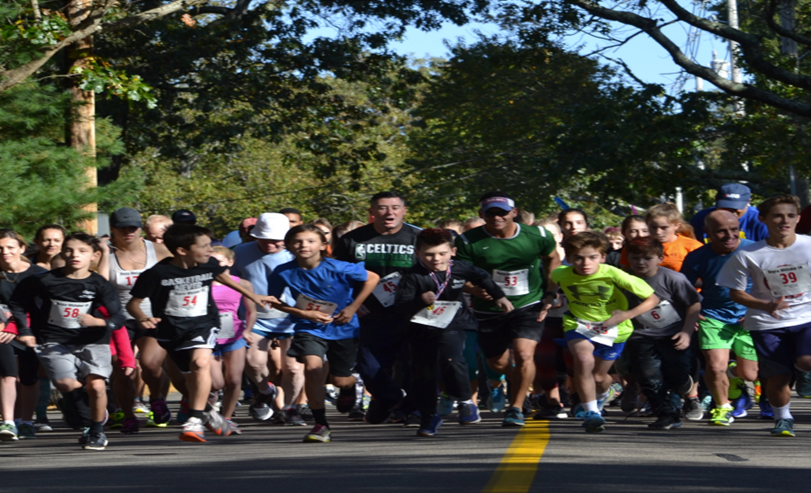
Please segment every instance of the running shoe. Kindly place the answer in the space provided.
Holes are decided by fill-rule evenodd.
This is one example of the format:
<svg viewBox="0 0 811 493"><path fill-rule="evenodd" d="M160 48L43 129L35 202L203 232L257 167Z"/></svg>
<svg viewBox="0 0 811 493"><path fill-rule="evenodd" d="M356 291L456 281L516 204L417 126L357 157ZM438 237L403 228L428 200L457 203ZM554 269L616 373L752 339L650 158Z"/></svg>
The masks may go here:
<svg viewBox="0 0 811 493"><path fill-rule="evenodd" d="M708 394L701 401L701 407L704 412L709 412L713 407L713 401L712 396Z"/></svg>
<svg viewBox="0 0 811 493"><path fill-rule="evenodd" d="M734 422L735 418L733 414L734 410L733 406L730 404L726 404L726 405L712 409L710 412L710 417L709 424L717 426L730 426L730 424Z"/></svg>
<svg viewBox="0 0 811 493"><path fill-rule="evenodd" d="M188 419L190 410L189 405L187 400L184 396L180 402L180 408L176 416L176 420L178 424L184 424Z"/></svg>
<svg viewBox="0 0 811 493"><path fill-rule="evenodd" d="M18 441L18 431L16 426L12 423L4 423L0 425L0 441Z"/></svg>
<svg viewBox="0 0 811 493"><path fill-rule="evenodd" d="M201 419L196 417L190 417L183 426L179 438L181 441L190 442L206 442L204 431L204 427Z"/></svg>
<svg viewBox="0 0 811 493"><path fill-rule="evenodd" d="M90 429L89 427L85 427L82 432L78 440L78 443L83 445L87 443L89 441Z"/></svg>
<svg viewBox="0 0 811 493"><path fill-rule="evenodd" d="M568 419L568 414L563 406L551 406L548 404L543 404L538 412L533 416L533 420L553 420Z"/></svg>
<svg viewBox="0 0 811 493"><path fill-rule="evenodd" d="M620 407L623 412L632 412L639 408L639 397L640 389L638 384L634 383L627 386L623 391L620 397Z"/></svg>
<svg viewBox="0 0 811 493"><path fill-rule="evenodd" d="M296 404L295 406L299 416L306 421L314 419L312 411L307 404Z"/></svg>
<svg viewBox="0 0 811 493"><path fill-rule="evenodd" d="M468 425L477 423L481 422L481 418L478 411L478 407L472 403L468 403L460 402L458 406L459 424L462 425Z"/></svg>
<svg viewBox="0 0 811 493"><path fill-rule="evenodd" d="M775 422L775 426L771 433L772 436L782 436L793 437L795 436L794 427L794 419L777 419Z"/></svg>
<svg viewBox="0 0 811 493"><path fill-rule="evenodd" d="M438 429L443 423L443 421L439 415L433 414L422 420L417 431L417 436L424 436L428 437L436 435L438 433Z"/></svg>
<svg viewBox="0 0 811 493"><path fill-rule="evenodd" d="M683 410L685 418L692 421L698 421L702 419L704 415L704 412L699 401L698 397L687 397L684 401Z"/></svg>
<svg viewBox="0 0 811 493"><path fill-rule="evenodd" d="M365 415L365 421L370 424L381 424L386 422L392 414L390 410L385 407L379 400L373 398Z"/></svg>
<svg viewBox="0 0 811 493"><path fill-rule="evenodd" d="M230 428L224 417L217 411L212 408L210 411L204 412L205 418L205 426L214 433L219 436L228 436L230 433Z"/></svg>
<svg viewBox="0 0 811 493"><path fill-rule="evenodd" d="M753 407L753 403L751 398L745 390L738 398L734 399L732 403L731 402L733 408L732 415L735 418L742 418L748 415L747 411Z"/></svg>
<svg viewBox="0 0 811 493"><path fill-rule="evenodd" d="M299 415L298 410L294 407L285 410L283 414L284 422L285 426L307 426L306 421Z"/></svg>
<svg viewBox="0 0 811 493"><path fill-rule="evenodd" d="M760 413L759 414L758 419L774 419L774 412L768 400L765 396L761 396L761 398L758 404L760 409Z"/></svg>
<svg viewBox="0 0 811 493"><path fill-rule="evenodd" d="M796 372L796 377L795 390L798 396L802 398L811 398L811 372L805 372L797 370Z"/></svg>
<svg viewBox="0 0 811 493"><path fill-rule="evenodd" d="M109 428L114 429L122 428L125 418L123 411L119 410L110 415L111 423Z"/></svg>
<svg viewBox="0 0 811 493"><path fill-rule="evenodd" d="M667 415L661 416L653 423L648 424L648 428L658 430L668 430L680 427L682 423L677 414L675 415Z"/></svg>
<svg viewBox="0 0 811 493"><path fill-rule="evenodd" d="M591 411L586 411L584 417L583 425L581 426L585 428L586 432L595 433L604 431L606 421L599 412Z"/></svg>
<svg viewBox="0 0 811 493"><path fill-rule="evenodd" d="M208 396L207 402L210 407L220 413L221 407L221 396L219 391L211 391Z"/></svg>
<svg viewBox="0 0 811 493"><path fill-rule="evenodd" d="M151 411L148 406L139 399L135 400L133 404L133 408L134 412L139 413L144 415L148 415Z"/></svg>
<svg viewBox="0 0 811 493"><path fill-rule="evenodd" d="M442 392L439 397L437 407L437 415L444 417L450 415L453 411L455 401L449 396L446 393Z"/></svg>
<svg viewBox="0 0 811 493"><path fill-rule="evenodd" d="M160 399L152 400L150 402L150 407L152 411L152 419L156 425L164 425L169 423L172 418L172 414L164 398Z"/></svg>
<svg viewBox="0 0 811 493"><path fill-rule="evenodd" d="M260 421L265 421L271 418L274 413L271 407L267 404L262 403L257 405L252 403L249 407L249 415L254 419Z"/></svg>
<svg viewBox="0 0 811 493"><path fill-rule="evenodd" d="M415 428L420 426L421 420L421 416L419 412L413 412L415 413L408 414L405 418L403 422L403 426L409 428Z"/></svg>
<svg viewBox="0 0 811 493"><path fill-rule="evenodd" d="M238 435L242 435L242 431L239 427L238 424L230 419L228 419L227 422L228 425L230 430L230 434Z"/></svg>
<svg viewBox="0 0 811 493"><path fill-rule="evenodd" d="M271 423L275 425L283 425L285 424L284 413L282 412L275 412L272 418L271 419Z"/></svg>
<svg viewBox="0 0 811 493"><path fill-rule="evenodd" d="M108 441L106 435L102 432L95 432L89 434L87 442L83 444L83 450L103 450L107 447Z"/></svg>
<svg viewBox="0 0 811 493"><path fill-rule="evenodd" d="M580 404L579 403L573 407L572 412L572 413L576 420L580 420L581 421L585 419L586 412L584 407Z"/></svg>
<svg viewBox="0 0 811 493"><path fill-rule="evenodd" d="M362 408L362 404L357 402L349 412L347 417L348 421L363 421L365 416L365 412Z"/></svg>
<svg viewBox="0 0 811 493"><path fill-rule="evenodd" d="M599 411L604 415L603 411L606 405L613 401L616 396L616 391L612 385L608 390L607 396L603 398L597 398L597 404Z"/></svg>
<svg viewBox="0 0 811 493"><path fill-rule="evenodd" d="M337 411L343 414L349 413L355 405L357 400L355 387L353 386L349 388L341 388L335 403Z"/></svg>
<svg viewBox="0 0 811 493"><path fill-rule="evenodd" d="M534 412L534 408L531 400L529 396L530 395L526 395L524 400L522 404L521 410L523 414L527 415L535 413Z"/></svg>
<svg viewBox="0 0 811 493"><path fill-rule="evenodd" d="M364 411L368 410L369 407L371 402L371 396L369 395L364 394L362 397L362 410Z"/></svg>
<svg viewBox="0 0 811 493"><path fill-rule="evenodd" d="M124 420L121 430L121 433L126 434L139 434L139 423L137 417L132 417Z"/></svg>
<svg viewBox="0 0 811 493"><path fill-rule="evenodd" d="M504 419L502 423L502 427L521 427L525 426L524 415L518 407L510 407L507 411Z"/></svg>
<svg viewBox="0 0 811 493"><path fill-rule="evenodd" d="M42 432L53 432L53 429L49 422L50 421L46 418L42 419L39 419L34 422L34 428L37 433Z"/></svg>
<svg viewBox="0 0 811 493"><path fill-rule="evenodd" d="M168 423L157 423L154 418L154 412L150 411L148 418L145 425L147 427L151 427L166 428L168 425Z"/></svg>
<svg viewBox="0 0 811 493"><path fill-rule="evenodd" d="M498 387L494 388L491 387L489 393L487 397L487 406L489 411L494 413L501 412L506 405L506 397L503 385L499 385Z"/></svg>
<svg viewBox="0 0 811 493"><path fill-rule="evenodd" d="M315 424L315 425L305 437L304 436L303 442L308 443L316 443L314 442L326 443L331 441L331 433L330 429L326 426L319 424Z"/></svg>
<svg viewBox="0 0 811 493"><path fill-rule="evenodd" d="M17 425L18 433L18 437L21 439L36 439L36 429L32 423L26 423L24 422Z"/></svg>

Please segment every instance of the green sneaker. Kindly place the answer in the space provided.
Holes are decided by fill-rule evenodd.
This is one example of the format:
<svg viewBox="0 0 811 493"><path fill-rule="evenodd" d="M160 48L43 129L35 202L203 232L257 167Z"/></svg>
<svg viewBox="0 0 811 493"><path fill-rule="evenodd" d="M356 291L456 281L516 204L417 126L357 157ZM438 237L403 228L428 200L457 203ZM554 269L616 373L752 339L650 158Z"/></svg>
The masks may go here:
<svg viewBox="0 0 811 493"><path fill-rule="evenodd" d="M36 439L36 431L33 424L21 423L18 427L18 435L20 439Z"/></svg>
<svg viewBox="0 0 811 493"><path fill-rule="evenodd" d="M153 427L164 428L168 426L168 423L156 423L154 420L154 413L150 410L149 415L145 425L147 427Z"/></svg>
<svg viewBox="0 0 811 493"><path fill-rule="evenodd" d="M17 428L14 424L4 423L0 425L0 441L18 441L18 432Z"/></svg>
<svg viewBox="0 0 811 493"><path fill-rule="evenodd" d="M772 436L780 436L795 437L794 426L794 419L777 419L775 422L775 426L771 433Z"/></svg>
<svg viewBox="0 0 811 493"><path fill-rule="evenodd" d="M122 428L124 423L125 417L124 412L120 410L109 416L111 421L110 428L115 429Z"/></svg>
<svg viewBox="0 0 811 493"><path fill-rule="evenodd" d="M729 404L723 405L725 406L715 408L710 410L710 417L709 424L717 426L728 426L734 421L734 417L732 415L733 407Z"/></svg>

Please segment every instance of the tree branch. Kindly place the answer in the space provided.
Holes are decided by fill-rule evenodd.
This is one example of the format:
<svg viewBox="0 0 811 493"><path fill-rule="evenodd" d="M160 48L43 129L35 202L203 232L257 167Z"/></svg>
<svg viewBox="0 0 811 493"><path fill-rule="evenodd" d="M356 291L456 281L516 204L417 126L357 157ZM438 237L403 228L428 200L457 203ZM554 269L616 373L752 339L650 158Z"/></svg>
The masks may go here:
<svg viewBox="0 0 811 493"><path fill-rule="evenodd" d="M765 19L770 29L771 29L779 35L783 37L791 39L799 43L809 46L811 46L811 38L799 34L794 30L790 30L783 27L774 21L774 17L776 13L777 4L776 0L769 0L766 5L766 14Z"/></svg>
<svg viewBox="0 0 811 493"><path fill-rule="evenodd" d="M675 63L691 74L701 77L710 82L728 94L762 102L771 106L805 117L811 117L811 105L782 97L772 92L742 83L736 83L721 77L711 69L690 60L673 41L664 35L654 19L647 18L631 12L615 10L603 7L589 0L567 0L568 2L604 19L615 21L636 27L643 31L667 51ZM743 49L743 42L751 44L753 40L758 44L758 38L723 25L723 29L714 27L709 31L729 39L731 34L741 45ZM697 27L704 29L707 24L718 25L700 18ZM777 78L774 73L774 69L760 70L770 76ZM672 4L672 0L662 0L662 4ZM791 79L801 79L790 72ZM757 51L761 61L763 61L758 45ZM807 85L798 83L793 85L805 87ZM747 56L749 63L755 65ZM769 68L774 67L770 64L766 64Z"/></svg>

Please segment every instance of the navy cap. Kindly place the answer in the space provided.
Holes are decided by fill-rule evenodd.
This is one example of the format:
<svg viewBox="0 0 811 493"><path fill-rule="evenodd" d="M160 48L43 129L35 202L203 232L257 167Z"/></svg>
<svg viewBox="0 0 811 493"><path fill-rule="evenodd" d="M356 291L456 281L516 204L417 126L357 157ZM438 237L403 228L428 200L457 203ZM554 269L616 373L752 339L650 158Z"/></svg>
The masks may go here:
<svg viewBox="0 0 811 493"><path fill-rule="evenodd" d="M736 183L732 183L721 186L716 197L716 207L719 208L742 210L746 208L751 198L751 190L747 186Z"/></svg>
<svg viewBox="0 0 811 493"><path fill-rule="evenodd" d="M486 211L493 208L498 208L506 211L510 211L515 208L515 204L514 200L508 197L501 196L499 197L490 197L485 199L481 201L480 205L481 211Z"/></svg>
<svg viewBox="0 0 811 493"><path fill-rule="evenodd" d="M195 225L197 221L195 214L188 210L183 209L177 211L173 213L172 218L173 223L182 223Z"/></svg>
<svg viewBox="0 0 811 493"><path fill-rule="evenodd" d="M110 227L113 228L134 227L141 228L142 224L140 213L135 209L124 207L116 210L110 215L109 219Z"/></svg>

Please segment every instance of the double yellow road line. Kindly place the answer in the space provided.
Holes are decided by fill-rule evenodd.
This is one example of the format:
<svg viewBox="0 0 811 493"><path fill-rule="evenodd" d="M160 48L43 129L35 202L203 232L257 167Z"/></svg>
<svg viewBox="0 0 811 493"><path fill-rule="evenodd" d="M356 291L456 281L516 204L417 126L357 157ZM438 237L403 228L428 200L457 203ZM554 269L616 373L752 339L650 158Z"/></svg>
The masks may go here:
<svg viewBox="0 0 811 493"><path fill-rule="evenodd" d="M528 493L537 472L538 464L548 443L550 435L548 421L535 421L529 420L526 425L518 433L482 493Z"/></svg>

